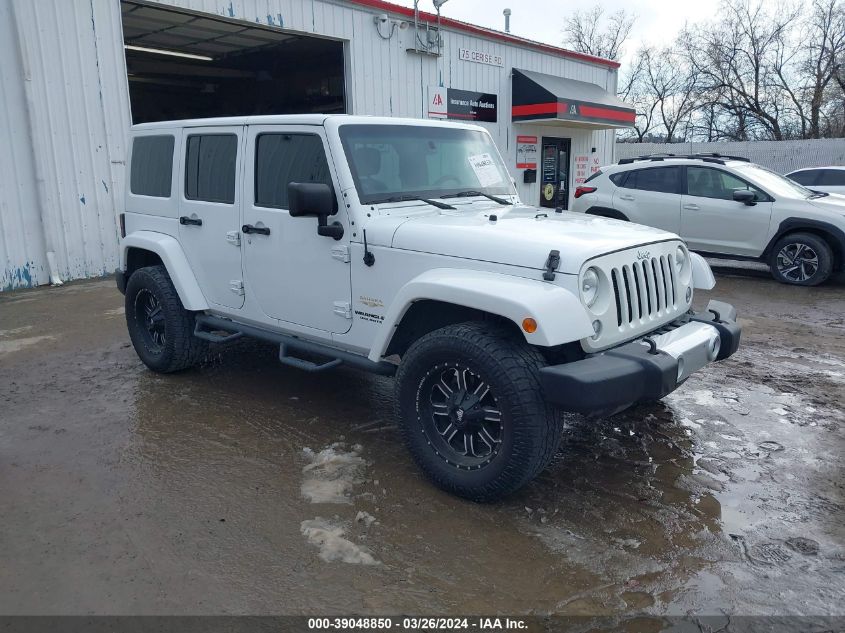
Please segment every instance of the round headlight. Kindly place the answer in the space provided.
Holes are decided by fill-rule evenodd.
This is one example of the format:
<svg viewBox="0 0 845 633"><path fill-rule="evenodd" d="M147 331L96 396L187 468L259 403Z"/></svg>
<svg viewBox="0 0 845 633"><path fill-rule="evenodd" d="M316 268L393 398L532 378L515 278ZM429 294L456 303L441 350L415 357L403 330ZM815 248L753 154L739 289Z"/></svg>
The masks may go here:
<svg viewBox="0 0 845 633"><path fill-rule="evenodd" d="M679 246L676 248L675 261L676 271L679 273L683 271L687 265L689 260L687 252L683 247Z"/></svg>
<svg viewBox="0 0 845 633"><path fill-rule="evenodd" d="M598 295L599 285L599 275L597 270L591 267L586 270L582 277L580 290L583 303L589 308L592 307L596 300Z"/></svg>

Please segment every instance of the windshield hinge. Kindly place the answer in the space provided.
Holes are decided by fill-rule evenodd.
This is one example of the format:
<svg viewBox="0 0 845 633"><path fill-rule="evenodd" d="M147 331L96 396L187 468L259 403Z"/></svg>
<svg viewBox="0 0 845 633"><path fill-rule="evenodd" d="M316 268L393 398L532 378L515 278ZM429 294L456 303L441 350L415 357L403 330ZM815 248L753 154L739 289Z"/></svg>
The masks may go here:
<svg viewBox="0 0 845 633"><path fill-rule="evenodd" d="M347 319L352 319L352 311L350 302L340 301L335 301L333 311L334 313Z"/></svg>
<svg viewBox="0 0 845 633"><path fill-rule="evenodd" d="M545 264L546 272L543 273L543 279L547 281L552 281L556 279L555 271L560 264L560 255L558 250L551 250Z"/></svg>
<svg viewBox="0 0 845 633"><path fill-rule="evenodd" d="M342 262L346 263L350 262L350 258L349 247L346 245L338 245L331 248L331 256L335 259Z"/></svg>
<svg viewBox="0 0 845 633"><path fill-rule="evenodd" d="M242 296L245 294L243 280L230 280L230 289L235 295Z"/></svg>

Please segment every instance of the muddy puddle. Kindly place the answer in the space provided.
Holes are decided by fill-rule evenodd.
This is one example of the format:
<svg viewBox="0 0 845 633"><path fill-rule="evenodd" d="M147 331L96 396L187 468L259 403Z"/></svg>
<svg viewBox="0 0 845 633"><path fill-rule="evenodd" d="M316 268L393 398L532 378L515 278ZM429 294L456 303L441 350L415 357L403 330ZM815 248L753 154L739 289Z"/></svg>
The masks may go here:
<svg viewBox="0 0 845 633"><path fill-rule="evenodd" d="M824 289L812 308L815 334L785 316L790 299L768 280L739 278L719 281L746 321L747 341L736 357L688 380L672 397L603 420L572 417L552 467L520 493L496 505L473 505L435 490L420 476L402 446L395 424L391 380L343 369L316 376L279 366L272 348L249 343L226 346L199 370L161 377L144 370L128 345L118 298L108 283L62 288L47 301L41 291L0 299L0 394L0 496L5 502L0 528L0 613L236 614L353 613L498 613L596 615L625 620L637 614L842 614L845 601L845 516L842 467L845 384L841 289Z"/></svg>

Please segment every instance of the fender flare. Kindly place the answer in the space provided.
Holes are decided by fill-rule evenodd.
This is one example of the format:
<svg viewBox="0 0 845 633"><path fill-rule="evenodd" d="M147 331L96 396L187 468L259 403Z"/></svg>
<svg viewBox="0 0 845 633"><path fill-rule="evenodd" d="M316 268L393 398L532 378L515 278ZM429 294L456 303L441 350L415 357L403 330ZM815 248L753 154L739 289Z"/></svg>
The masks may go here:
<svg viewBox="0 0 845 633"><path fill-rule="evenodd" d="M149 251L157 254L163 263L185 308L191 311L203 311L208 309L208 304L201 290L184 252L176 239L172 236L151 231L137 231L126 236L121 242L121 263L124 270L126 265L128 249L135 248Z"/></svg>
<svg viewBox="0 0 845 633"><path fill-rule="evenodd" d="M695 289L712 290L715 286L715 278L709 265L703 257L696 253L689 252L692 271L692 284Z"/></svg>
<svg viewBox="0 0 845 633"><path fill-rule="evenodd" d="M529 344L548 347L576 341L594 334L592 324L579 298L564 288L546 282L497 273L459 269L440 268L424 272L401 287L390 304L370 351L369 359L375 361L381 359L408 309L416 301L433 300L483 311L509 319L519 327ZM534 318L538 326L536 331L530 334L523 331L521 325L526 316Z"/></svg>

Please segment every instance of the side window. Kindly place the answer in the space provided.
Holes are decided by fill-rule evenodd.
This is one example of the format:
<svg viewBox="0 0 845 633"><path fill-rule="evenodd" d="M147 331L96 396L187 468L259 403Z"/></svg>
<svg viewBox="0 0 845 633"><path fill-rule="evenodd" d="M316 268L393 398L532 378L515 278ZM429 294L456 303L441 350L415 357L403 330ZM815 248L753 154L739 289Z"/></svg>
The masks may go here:
<svg viewBox="0 0 845 633"><path fill-rule="evenodd" d="M821 170L807 170L792 174L789 178L801 185L808 186L819 184L817 181L820 174L821 174Z"/></svg>
<svg viewBox="0 0 845 633"><path fill-rule="evenodd" d="M609 178L613 184L619 187L624 187L625 185L626 178L629 172L621 172L615 173L610 175Z"/></svg>
<svg viewBox="0 0 845 633"><path fill-rule="evenodd" d="M288 205L288 184L292 182L302 182L332 184L325 153L320 137L312 134L295 134L265 133L258 136L256 142L255 175L255 204L259 206L286 209Z"/></svg>
<svg viewBox="0 0 845 633"><path fill-rule="evenodd" d="M629 173L624 185L626 188L665 193L679 193L679 184L680 168L676 167L658 167L636 170Z"/></svg>
<svg viewBox="0 0 845 633"><path fill-rule="evenodd" d="M845 186L845 169L837 170L830 169L826 170L821 170L821 176L816 184L823 186Z"/></svg>
<svg viewBox="0 0 845 633"><path fill-rule="evenodd" d="M136 136L133 141L131 160L130 189L132 194L167 198L171 196L172 175L174 146L174 136L170 135Z"/></svg>
<svg viewBox="0 0 845 633"><path fill-rule="evenodd" d="M768 196L757 188L752 186L743 180L727 172L718 169L697 167L687 167L687 179L688 195L693 196L727 200L733 200L733 191L738 190L749 190L755 192L758 200L767 200Z"/></svg>
<svg viewBox="0 0 845 633"><path fill-rule="evenodd" d="M185 195L186 199L229 204L233 204L235 196L236 165L238 137L234 134L204 134L189 136L187 141L186 158Z"/></svg>

